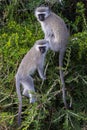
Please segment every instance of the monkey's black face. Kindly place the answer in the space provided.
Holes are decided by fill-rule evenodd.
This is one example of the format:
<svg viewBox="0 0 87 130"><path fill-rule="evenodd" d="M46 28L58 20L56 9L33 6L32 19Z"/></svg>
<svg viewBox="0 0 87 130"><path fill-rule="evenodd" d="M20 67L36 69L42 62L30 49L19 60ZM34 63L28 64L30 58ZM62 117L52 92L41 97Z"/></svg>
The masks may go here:
<svg viewBox="0 0 87 130"><path fill-rule="evenodd" d="M44 21L45 19L45 14L38 14L38 17L40 21Z"/></svg>
<svg viewBox="0 0 87 130"><path fill-rule="evenodd" d="M42 54L46 52L46 47L44 45L43 47L39 47L39 49L41 53Z"/></svg>

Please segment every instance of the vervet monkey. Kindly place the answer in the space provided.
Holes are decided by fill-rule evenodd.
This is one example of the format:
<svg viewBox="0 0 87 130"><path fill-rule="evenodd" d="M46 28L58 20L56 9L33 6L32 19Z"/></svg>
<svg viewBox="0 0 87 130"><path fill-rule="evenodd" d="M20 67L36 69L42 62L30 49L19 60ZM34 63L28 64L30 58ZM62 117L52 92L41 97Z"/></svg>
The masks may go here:
<svg viewBox="0 0 87 130"><path fill-rule="evenodd" d="M59 53L59 61L60 73L60 77L62 85L63 99L64 104L67 109L67 106L65 94L65 86L64 77L62 69L63 65L63 59L67 44L68 43L69 33L65 23L62 19L50 10L49 7L38 7L37 9L36 7L35 14L35 15L37 19L40 23L42 27L42 29L45 35L45 39L49 41L50 47L50 49L56 52L58 51Z"/></svg>
<svg viewBox="0 0 87 130"><path fill-rule="evenodd" d="M49 45L48 41L47 41L43 39L42 40L38 40L30 50L24 57L22 60L21 64L20 64L17 72L15 77L16 79L16 89L19 101L19 105L18 118L18 122L19 126L21 122L21 118L22 104L22 98L21 94L20 85L24 86L23 87L23 95L29 97L30 99L30 103L34 103L36 100L35 94L33 93L35 93L34 84L33 80L32 75L35 71L36 70L38 71L39 75L43 81L44 80L46 79L46 78L43 71L44 71L44 62L47 50L48 50L49 46Z"/></svg>

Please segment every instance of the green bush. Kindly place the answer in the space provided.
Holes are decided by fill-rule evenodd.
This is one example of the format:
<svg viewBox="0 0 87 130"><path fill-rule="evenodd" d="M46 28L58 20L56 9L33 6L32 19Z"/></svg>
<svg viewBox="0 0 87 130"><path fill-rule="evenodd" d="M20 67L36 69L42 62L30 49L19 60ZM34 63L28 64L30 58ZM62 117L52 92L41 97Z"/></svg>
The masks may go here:
<svg viewBox="0 0 87 130"><path fill-rule="evenodd" d="M64 110L62 99L62 95L61 91L59 74L58 61L58 56L57 52L56 54L50 51L48 53L45 67L45 71L47 76L47 80L43 83L39 78L37 74L36 74L34 78L36 91L37 92L36 94L38 98L38 102L32 105L28 104L28 100L25 98L23 98L23 102L22 125L20 129L27 130L25 129L37 130L50 129L55 130L60 129L68 130L66 129L72 130L76 129L80 130L86 121L86 113L87 103L85 99L87 98L87 84L86 67L87 57L86 53L87 47L86 40L87 42L87 32L85 31L81 33L74 34L70 40L70 43L67 48L64 60L64 72L67 91L67 100L69 104L70 100L73 102L73 110ZM37 33L32 33L34 30L35 25L36 27L36 23L34 23L34 25L27 24L27 22L21 24L21 25L13 21L8 23L8 25L1 30L0 43L0 55L1 59L0 66L0 75L1 81L0 90L1 88L0 95L0 103L1 113L0 118L1 116L0 125L3 130L4 126L11 129L15 127L17 128L17 111L18 101L15 89L15 82L14 77L19 64L22 58L26 53L33 45L36 40L42 38L43 34L38 24L38 36ZM84 60L84 65L83 63Z"/></svg>
<svg viewBox="0 0 87 130"><path fill-rule="evenodd" d="M67 97L66 97L68 104L72 104L72 109L68 110L65 109L62 99L62 93L60 79L59 75L58 58L58 54L51 51L48 52L45 64L46 81L42 82L37 73L33 76L35 85L36 93L38 100L35 104L29 104L29 100L23 96L22 124L20 128L18 128L17 124L18 104L18 100L15 85L15 81L14 77L20 62L23 57L27 52L32 47L36 40L44 38L44 36L39 23L36 20L34 16L34 11L32 14L31 12L34 8L40 4L44 3L43 0L34 2L30 1L29 3L22 1L16 1L16 0L9 3L6 1L1 1L0 6L0 10L6 13L3 26L0 31L0 130L6 129L9 130L17 129L30 130L74 130L86 129L87 121L87 64L87 41L86 20L84 14L84 6L79 3L77 5L77 19L75 21L71 21L64 17L62 12L60 13L60 16L63 16L66 22L70 24L75 33L71 36L66 52L64 59L64 67L63 67L65 82L66 83ZM51 1L50 5L54 10L54 11L58 13L58 6L54 1L54 5ZM64 6L64 2L67 3L67 1L63 1L63 5L60 6L61 12L65 8ZM81 28L81 32L79 32L79 25L80 21L82 25ZM67 5L70 5L69 1ZM75 14L69 14L73 16ZM81 15L78 14L81 13Z"/></svg>
<svg viewBox="0 0 87 130"><path fill-rule="evenodd" d="M42 32L41 31L36 29L36 33L35 30L35 22L34 24L30 26L31 23L27 22L29 23L25 25L24 23L20 25L21 24L17 24L15 21L11 21L0 31L0 84L0 90L1 88L0 94L1 106L0 104L1 109L5 108L5 111L7 107L11 107L9 105L13 106L13 104L16 104L16 99L15 94L16 96L15 89L15 79L14 81L15 74L17 70L19 64L24 55L26 54L36 41L37 40L42 38L43 36ZM7 120L7 119L11 117L7 114L2 113L1 116L2 119L0 125L1 124L3 119L3 122ZM12 111L8 108L8 111ZM13 120L13 118L14 116L11 115ZM34 29L34 34L33 31L33 27ZM4 115L8 115L7 117ZM31 29L32 27L32 31ZM38 34L37 32L38 30ZM14 101L13 99L14 97ZM13 112L13 109L12 110ZM9 113L10 115L10 112Z"/></svg>

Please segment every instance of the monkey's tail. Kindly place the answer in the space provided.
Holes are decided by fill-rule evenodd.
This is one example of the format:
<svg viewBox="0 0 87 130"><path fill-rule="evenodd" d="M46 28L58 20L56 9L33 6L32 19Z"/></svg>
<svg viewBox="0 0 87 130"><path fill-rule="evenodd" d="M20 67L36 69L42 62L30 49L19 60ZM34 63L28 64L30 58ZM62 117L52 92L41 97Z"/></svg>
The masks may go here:
<svg viewBox="0 0 87 130"><path fill-rule="evenodd" d="M59 60L60 74L60 78L62 86L62 95L65 108L67 108L66 95L65 85L64 78L63 69L62 71L63 63L63 59L65 51L60 51L59 56Z"/></svg>
<svg viewBox="0 0 87 130"><path fill-rule="evenodd" d="M18 123L19 127L21 123L21 118L22 106L22 97L20 87L20 81L17 75L16 77L16 89L19 102L18 115Z"/></svg>
<svg viewBox="0 0 87 130"><path fill-rule="evenodd" d="M61 67L60 70L60 76L62 87L62 95L65 108L67 108L66 95L65 84L63 75L63 71Z"/></svg>

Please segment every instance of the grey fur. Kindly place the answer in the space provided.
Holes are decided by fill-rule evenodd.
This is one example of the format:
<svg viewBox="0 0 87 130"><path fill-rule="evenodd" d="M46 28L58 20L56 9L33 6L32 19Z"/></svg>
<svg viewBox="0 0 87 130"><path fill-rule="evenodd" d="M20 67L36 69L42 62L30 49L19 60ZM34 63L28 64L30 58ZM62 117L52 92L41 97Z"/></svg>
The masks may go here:
<svg viewBox="0 0 87 130"><path fill-rule="evenodd" d="M59 52L59 62L60 72L60 76L62 87L63 97L63 101L66 108L67 108L67 106L65 94L65 86L64 77L62 69L63 65L63 59L64 55L68 42L69 36L69 32L67 28L65 23L62 18L61 18L50 10L48 7L38 7L37 9L36 7L35 13L35 17L36 15L37 19L40 23L43 31L45 35L45 39L49 41L50 47L50 49L56 52ZM42 13L42 17L41 19L41 15Z"/></svg>
<svg viewBox="0 0 87 130"><path fill-rule="evenodd" d="M23 87L23 95L29 97L30 99L30 103L34 103L37 100L35 94L34 95L35 91L34 84L33 80L32 75L35 71L36 70L38 71L39 75L43 81L44 80L46 79L46 78L43 71L44 71L44 62L46 54L47 51L49 47L49 43L46 40L42 39L44 40L40 40L36 41L35 45L31 48L27 54L25 55L20 64L17 72L15 77L16 79L16 89L19 101L19 105L18 118L18 122L19 126L21 122L21 118L22 104L22 98L20 90L20 85L24 86ZM44 53L42 54L40 51L39 47L45 47L46 49Z"/></svg>

